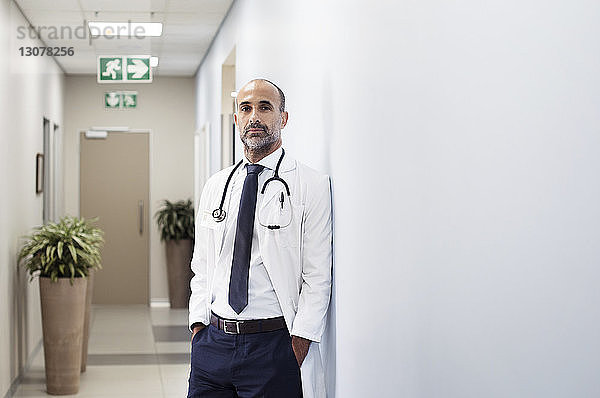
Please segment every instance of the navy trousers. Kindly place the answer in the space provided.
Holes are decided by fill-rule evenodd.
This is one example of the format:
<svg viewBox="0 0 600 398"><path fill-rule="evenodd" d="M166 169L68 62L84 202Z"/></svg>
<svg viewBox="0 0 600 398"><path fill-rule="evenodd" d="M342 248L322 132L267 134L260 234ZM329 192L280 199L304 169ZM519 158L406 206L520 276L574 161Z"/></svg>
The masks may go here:
<svg viewBox="0 0 600 398"><path fill-rule="evenodd" d="M290 335L286 329L268 332L234 335L228 334L210 325L195 335L192 341L188 398L302 398L300 371L292 348Z"/></svg>

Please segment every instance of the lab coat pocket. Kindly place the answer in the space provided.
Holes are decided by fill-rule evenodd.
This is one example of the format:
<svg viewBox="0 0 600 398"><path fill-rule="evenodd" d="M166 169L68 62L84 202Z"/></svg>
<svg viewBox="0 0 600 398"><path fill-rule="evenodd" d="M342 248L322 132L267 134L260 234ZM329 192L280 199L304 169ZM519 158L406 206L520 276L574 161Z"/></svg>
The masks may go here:
<svg viewBox="0 0 600 398"><path fill-rule="evenodd" d="M268 234L274 239L278 246L284 248L291 247L295 248L300 246L300 240L301 222L304 209L304 205L292 203L287 195L273 195L269 201L263 204L258 215L259 221L262 228L266 228Z"/></svg>
<svg viewBox="0 0 600 398"><path fill-rule="evenodd" d="M302 215L304 210L304 206L300 205L295 205L291 204L291 217L290 221L288 225L277 230L275 230L275 234L278 235L278 241L281 247L286 248L296 248L300 247L301 239L301 225Z"/></svg>
<svg viewBox="0 0 600 398"><path fill-rule="evenodd" d="M214 251L215 256L218 256L221 249L222 243L222 234L224 227L225 221L221 222L217 222L212 216L212 210L207 210L205 209L202 213L200 221L200 226L208 229L209 234L209 245L213 245Z"/></svg>
<svg viewBox="0 0 600 398"><path fill-rule="evenodd" d="M222 223L216 221L214 217L212 215L212 210L203 209L201 216L200 225L203 227L213 230L218 229Z"/></svg>

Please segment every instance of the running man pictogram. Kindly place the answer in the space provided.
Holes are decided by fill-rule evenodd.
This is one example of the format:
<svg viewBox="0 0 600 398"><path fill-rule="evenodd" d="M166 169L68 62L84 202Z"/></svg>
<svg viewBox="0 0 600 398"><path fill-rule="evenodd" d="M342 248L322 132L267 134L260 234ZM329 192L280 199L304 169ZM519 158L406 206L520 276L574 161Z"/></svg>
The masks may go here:
<svg viewBox="0 0 600 398"><path fill-rule="evenodd" d="M113 80L117 78L117 71L121 70L120 59L115 59L106 63L106 70L102 72L102 76L108 76L110 75Z"/></svg>

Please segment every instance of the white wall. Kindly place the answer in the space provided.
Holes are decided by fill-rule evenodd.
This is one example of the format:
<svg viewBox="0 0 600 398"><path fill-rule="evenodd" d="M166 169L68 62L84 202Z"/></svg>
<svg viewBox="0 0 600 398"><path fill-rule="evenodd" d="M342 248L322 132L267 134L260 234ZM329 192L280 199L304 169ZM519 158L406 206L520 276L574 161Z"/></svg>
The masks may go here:
<svg viewBox="0 0 600 398"><path fill-rule="evenodd" d="M79 215L79 133L93 126L126 126L132 129L151 129L150 160L150 214L152 227L150 231L150 295L152 301L168 301L168 289L165 250L154 217L156 211L164 198L172 201L193 198L193 144L194 122L194 78L155 76L152 84L122 84L101 85L96 83L96 75L69 75L66 80L65 123L64 133L65 183L65 209L67 214ZM106 110L103 101L104 92L112 90L138 90L138 105L136 109L118 110Z"/></svg>
<svg viewBox="0 0 600 398"><path fill-rule="evenodd" d="M366 3L353 0L291 2L246 0L236 1L197 77L197 126L218 126L221 64L233 46L237 47L237 87L253 77L265 77L279 83L287 95L291 121L284 131L284 144L300 159L332 176L335 206L335 318L328 333L336 338L328 376L330 391L335 380L336 397L591 397L600 395L600 355L599 266L600 183L596 173L600 166L600 81L597 77L600 69L600 4L589 2L504 1L420 2L383 1ZM212 172L219 168L219 128L213 128Z"/></svg>
<svg viewBox="0 0 600 398"><path fill-rule="evenodd" d="M18 50L19 46L34 46L43 44L29 39L18 40L16 36L16 26L27 26L24 18L11 1L1 0L0 5L0 207L0 321L2 338L0 342L0 397L8 392L12 383L18 376L20 367L25 366L31 355L41 342L41 318L37 280L30 284L22 269L17 271L16 256L22 242L21 237L31 232L32 228L42 224L42 195L35 194L35 155L43 151L43 117L62 127L63 121L63 103L64 87L63 74L51 57L21 57Z"/></svg>

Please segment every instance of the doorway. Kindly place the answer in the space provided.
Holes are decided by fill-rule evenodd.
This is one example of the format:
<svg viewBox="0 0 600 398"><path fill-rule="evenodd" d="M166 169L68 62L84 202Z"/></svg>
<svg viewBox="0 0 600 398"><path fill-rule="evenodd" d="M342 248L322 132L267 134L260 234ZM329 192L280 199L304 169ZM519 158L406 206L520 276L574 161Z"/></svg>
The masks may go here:
<svg viewBox="0 0 600 398"><path fill-rule="evenodd" d="M98 218L96 225L104 231L105 242L101 252L103 268L95 274L93 297L93 304L149 304L149 133L117 132L107 132L104 137L88 138L83 131L80 135L80 215L85 218Z"/></svg>
<svg viewBox="0 0 600 398"><path fill-rule="evenodd" d="M235 80L236 58L236 49L234 47L222 65L221 104L221 160L222 158L221 167L225 168L235 164L236 160L236 147L235 149L236 139L235 128L233 115L235 111Z"/></svg>
<svg viewBox="0 0 600 398"><path fill-rule="evenodd" d="M55 130L51 128L51 121L43 117L43 175L42 182L43 209L42 214L43 224L46 224L51 221L54 221L54 166L55 149L54 144L54 134Z"/></svg>

